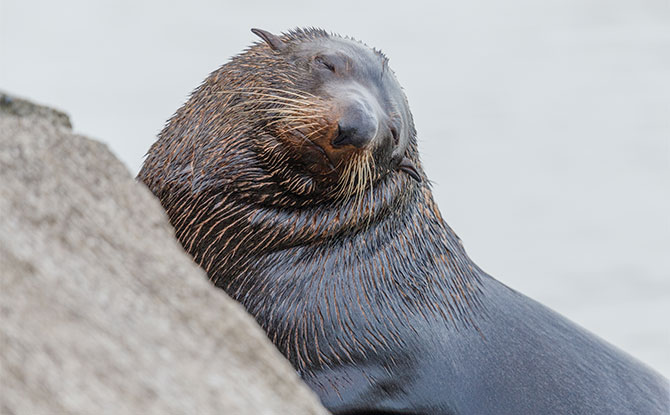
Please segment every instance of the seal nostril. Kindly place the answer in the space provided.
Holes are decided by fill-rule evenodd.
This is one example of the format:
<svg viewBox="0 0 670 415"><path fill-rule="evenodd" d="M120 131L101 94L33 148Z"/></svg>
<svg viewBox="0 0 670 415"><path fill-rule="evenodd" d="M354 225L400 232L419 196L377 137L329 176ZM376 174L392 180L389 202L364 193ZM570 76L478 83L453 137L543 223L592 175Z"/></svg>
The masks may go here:
<svg viewBox="0 0 670 415"><path fill-rule="evenodd" d="M335 137L332 141L332 145L336 147L340 147L347 144L348 136L347 132L343 130L339 123L337 127L337 133L336 131Z"/></svg>
<svg viewBox="0 0 670 415"><path fill-rule="evenodd" d="M353 126L348 126L345 124L339 123L337 133L335 137L331 142L333 146L337 148L349 145L359 148L365 147L374 137L374 133L373 129L363 130L357 125Z"/></svg>
<svg viewBox="0 0 670 415"><path fill-rule="evenodd" d="M391 127L390 129L392 136L394 145L398 145L399 141L399 138L397 130L395 127Z"/></svg>
<svg viewBox="0 0 670 415"><path fill-rule="evenodd" d="M377 134L378 128L378 119L370 104L364 98L356 99L351 99L347 98L341 114L337 124L338 127L337 134L332 141L333 146L337 147L348 146L352 146L361 149L367 146L373 141Z"/></svg>

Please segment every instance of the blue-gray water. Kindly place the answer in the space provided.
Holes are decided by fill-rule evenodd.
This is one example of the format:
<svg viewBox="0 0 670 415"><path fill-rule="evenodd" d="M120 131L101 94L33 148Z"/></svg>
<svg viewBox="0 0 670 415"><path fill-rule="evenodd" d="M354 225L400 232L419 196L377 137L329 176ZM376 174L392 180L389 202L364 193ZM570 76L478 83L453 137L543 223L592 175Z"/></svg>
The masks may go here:
<svg viewBox="0 0 670 415"><path fill-rule="evenodd" d="M296 26L317 26L358 38L385 51L408 96L417 125L424 166L434 183L434 192L445 218L462 238L469 253L484 269L507 284L548 305L670 376L670 128L670 3L666 0L507 0L429 2L343 1L326 4L305 1L263 2L72 1L0 0L0 88L62 109L71 114L76 130L106 142L134 173L163 123L207 74L256 39L248 30L255 26L277 32Z"/></svg>

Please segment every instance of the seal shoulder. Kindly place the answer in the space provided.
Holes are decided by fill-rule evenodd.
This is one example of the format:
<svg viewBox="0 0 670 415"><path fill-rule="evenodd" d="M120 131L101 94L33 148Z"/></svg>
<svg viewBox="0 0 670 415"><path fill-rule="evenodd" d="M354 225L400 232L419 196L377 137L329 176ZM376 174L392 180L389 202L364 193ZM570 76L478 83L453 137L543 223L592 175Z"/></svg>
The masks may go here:
<svg viewBox="0 0 670 415"><path fill-rule="evenodd" d="M418 408L427 413L456 414L526 414L530 413L591 415L622 414L666 414L670 406L670 387L667 380L636 360L546 307L491 278L483 278L483 294L487 302L487 315L477 319L478 330L465 330L455 333L443 330L439 322L425 323L417 322L422 337L410 345L412 359L395 356L402 363L393 371L380 371L378 357L368 365L363 363L354 367L337 367L315 375L315 379L306 379L307 383L320 382L319 377L345 379L352 383L351 392L345 399L335 394L322 394L322 401L335 413L352 411L352 407L362 410L416 413Z"/></svg>

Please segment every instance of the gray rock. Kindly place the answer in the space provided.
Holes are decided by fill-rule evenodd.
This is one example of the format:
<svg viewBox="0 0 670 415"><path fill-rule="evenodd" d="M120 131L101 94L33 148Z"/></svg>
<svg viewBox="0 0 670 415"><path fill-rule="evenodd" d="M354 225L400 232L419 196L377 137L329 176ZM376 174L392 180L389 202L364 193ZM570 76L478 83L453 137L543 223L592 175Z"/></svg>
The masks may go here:
<svg viewBox="0 0 670 415"><path fill-rule="evenodd" d="M158 201L142 185L138 184L105 145L72 133L67 115L0 93L0 414L153 414L314 414L326 412L248 314L222 291L209 284L205 275L181 249Z"/></svg>
<svg viewBox="0 0 670 415"><path fill-rule="evenodd" d="M38 117L49 121L53 124L71 129L72 125L68 115L61 111L54 109L38 105L26 100L15 97L0 91L0 114L5 115L13 115L19 117Z"/></svg>

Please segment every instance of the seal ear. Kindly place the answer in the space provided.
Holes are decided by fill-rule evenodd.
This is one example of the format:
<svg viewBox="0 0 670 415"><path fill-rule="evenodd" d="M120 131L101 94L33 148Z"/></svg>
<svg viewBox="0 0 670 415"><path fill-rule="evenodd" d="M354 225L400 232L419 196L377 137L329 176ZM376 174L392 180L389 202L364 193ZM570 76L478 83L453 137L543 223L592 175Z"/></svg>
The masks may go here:
<svg viewBox="0 0 670 415"><path fill-rule="evenodd" d="M283 51L286 47L286 44L277 36L271 33L261 29L253 28L250 30L256 35L263 39L270 47L273 50L279 52Z"/></svg>

